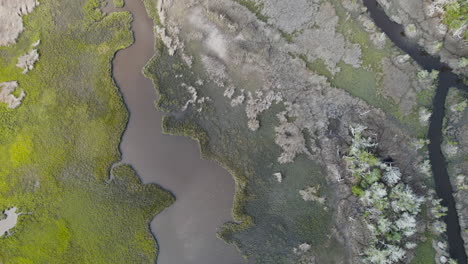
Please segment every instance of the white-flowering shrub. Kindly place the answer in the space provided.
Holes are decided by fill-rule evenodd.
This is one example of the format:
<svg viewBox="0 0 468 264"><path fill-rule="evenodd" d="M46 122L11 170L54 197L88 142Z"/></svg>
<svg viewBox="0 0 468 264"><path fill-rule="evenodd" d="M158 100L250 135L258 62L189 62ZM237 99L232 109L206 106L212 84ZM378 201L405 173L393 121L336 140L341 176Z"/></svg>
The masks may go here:
<svg viewBox="0 0 468 264"><path fill-rule="evenodd" d="M427 125L431 116L432 116L432 112L427 109L423 107L421 107L419 111L419 120L422 125Z"/></svg>
<svg viewBox="0 0 468 264"><path fill-rule="evenodd" d="M390 253L388 250L382 250L378 249L373 246L371 248L367 249L365 253L368 256L364 259L367 263L384 264L389 263L388 261Z"/></svg>
<svg viewBox="0 0 468 264"><path fill-rule="evenodd" d="M441 205L441 203L442 199L432 199L431 205L432 204L430 211L432 216L433 217L437 219L438 219L446 215L446 213L448 210L448 208Z"/></svg>
<svg viewBox="0 0 468 264"><path fill-rule="evenodd" d="M458 152L459 148L458 149L458 144L455 142L450 141L442 145L442 150L444 154L447 158L450 158L456 156Z"/></svg>
<svg viewBox="0 0 468 264"><path fill-rule="evenodd" d="M381 249L374 247L369 248L365 253L368 256L365 258L365 262L369 263L378 264L389 264L396 263L403 259L406 253L406 251L401 248L397 246L389 245L385 245L385 247Z"/></svg>
<svg viewBox="0 0 468 264"><path fill-rule="evenodd" d="M389 232L392 225L392 223L384 216L378 220L378 229L381 234L385 234L385 233Z"/></svg>
<svg viewBox="0 0 468 264"><path fill-rule="evenodd" d="M392 189L390 196L393 200L391 204L393 210L397 213L408 212L412 214L416 214L420 212L420 207L424 199L416 196L410 187L406 185L406 187L402 182Z"/></svg>
<svg viewBox="0 0 468 264"><path fill-rule="evenodd" d="M446 224L443 222L438 220L433 223L433 229L435 233L440 234L446 232Z"/></svg>
<svg viewBox="0 0 468 264"><path fill-rule="evenodd" d="M374 183L369 189L365 191L365 195L361 198L362 202L367 206L372 206L380 211L384 210L388 206L387 191L385 185L381 183Z"/></svg>
<svg viewBox="0 0 468 264"><path fill-rule="evenodd" d="M417 244L413 242L408 242L405 244L405 248L410 250L411 249L415 249L417 246Z"/></svg>
<svg viewBox="0 0 468 264"><path fill-rule="evenodd" d="M404 258L406 251L401 248L397 246L392 245L388 245L388 249L390 252L389 257L390 263L394 263L398 262Z"/></svg>
<svg viewBox="0 0 468 264"><path fill-rule="evenodd" d="M402 231L405 236L409 236L413 235L416 231L416 220L414 216L415 215L411 215L405 212L402 215L395 223L399 231Z"/></svg>
<svg viewBox="0 0 468 264"><path fill-rule="evenodd" d="M364 262L375 264L393 264L402 261L406 254L405 249L415 249L416 243L407 240L417 232L417 215L421 210L421 206L424 200L422 197L418 197L409 186L401 182L402 174L399 168L388 164L382 161L372 152L377 144L369 137L362 136L367 127L361 126L350 127L353 140L348 152L344 159L346 161L348 170L355 176L356 184L352 189L353 193L360 197L360 202L365 208L364 218L368 229L372 236L369 248L364 251ZM423 72L421 77L430 78L430 72Z"/></svg>
<svg viewBox="0 0 468 264"><path fill-rule="evenodd" d="M389 186L393 186L398 183L401 179L402 174L401 173L398 167L388 166L387 166L386 170L383 174L383 181Z"/></svg>
<svg viewBox="0 0 468 264"><path fill-rule="evenodd" d="M429 177L433 176L432 175L432 168L429 160L424 160L419 166L419 171Z"/></svg>

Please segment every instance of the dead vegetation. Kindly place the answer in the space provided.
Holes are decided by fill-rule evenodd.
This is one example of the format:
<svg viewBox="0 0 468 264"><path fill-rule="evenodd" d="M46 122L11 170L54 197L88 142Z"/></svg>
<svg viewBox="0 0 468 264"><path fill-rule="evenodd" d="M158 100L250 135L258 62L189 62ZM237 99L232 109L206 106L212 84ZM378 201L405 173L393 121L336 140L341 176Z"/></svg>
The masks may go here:
<svg viewBox="0 0 468 264"><path fill-rule="evenodd" d="M39 54L37 50L38 49L34 49L29 52L25 54L18 58L18 64L17 62L16 66L23 69L23 74L27 74L26 73L34 68L34 65L39 58Z"/></svg>
<svg viewBox="0 0 468 264"><path fill-rule="evenodd" d="M18 36L24 29L22 18L22 16L31 13L33 10L39 3L37 0L0 0L0 46L10 45L15 43Z"/></svg>
<svg viewBox="0 0 468 264"><path fill-rule="evenodd" d="M11 82L6 82L0 83L0 102L6 103L9 109L14 109L20 106L21 102L25 96L26 95L24 91L21 91L20 95L18 96L13 95L13 93L16 89L18 87L18 83L15 81L9 81Z"/></svg>

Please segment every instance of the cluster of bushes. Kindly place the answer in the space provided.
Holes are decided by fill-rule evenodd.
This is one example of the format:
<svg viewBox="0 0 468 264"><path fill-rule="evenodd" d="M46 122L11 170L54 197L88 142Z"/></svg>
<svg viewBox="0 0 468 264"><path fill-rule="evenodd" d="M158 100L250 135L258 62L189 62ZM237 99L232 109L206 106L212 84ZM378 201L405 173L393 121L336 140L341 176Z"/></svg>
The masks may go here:
<svg viewBox="0 0 468 264"><path fill-rule="evenodd" d="M468 21L468 2L460 0L456 1L451 1L444 6L445 14L443 22L447 24L453 28L458 28L460 27Z"/></svg>
<svg viewBox="0 0 468 264"><path fill-rule="evenodd" d="M364 137L362 133L366 128L362 126L351 127L351 132L353 136L353 142L348 151L348 155L344 157L347 163L347 167L355 178L355 184L352 189L353 194L359 197L360 202L364 208L364 218L372 236L369 247L364 252L364 259L366 263L389 264L396 263L405 258L406 251L413 249L417 246L414 239L414 235L417 230L417 216L420 212L424 198L417 196L409 186L401 181L402 175L399 168L388 162L381 161L372 151L377 145L370 137Z"/></svg>
<svg viewBox="0 0 468 264"><path fill-rule="evenodd" d="M463 36L461 37L466 40L468 39L468 34L466 29L468 22L468 2L463 0L459 0L455 1L451 1L444 6L445 15L444 13L443 23L448 24L449 28L457 31L461 31L457 33Z"/></svg>

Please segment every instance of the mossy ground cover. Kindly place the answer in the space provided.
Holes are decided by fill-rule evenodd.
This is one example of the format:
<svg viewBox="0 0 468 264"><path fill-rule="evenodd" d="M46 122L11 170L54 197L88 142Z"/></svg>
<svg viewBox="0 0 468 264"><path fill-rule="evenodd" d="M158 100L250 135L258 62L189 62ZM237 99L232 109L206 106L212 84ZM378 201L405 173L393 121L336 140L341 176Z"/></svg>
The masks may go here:
<svg viewBox="0 0 468 264"><path fill-rule="evenodd" d="M426 236L426 241L420 243L416 249L415 255L411 262L411 264L431 264L435 263L435 256L436 254L434 249L432 245L434 239L433 235L428 232Z"/></svg>
<svg viewBox="0 0 468 264"><path fill-rule="evenodd" d="M429 108L431 107L434 91L425 90L418 95L418 106L413 109L413 112L407 114L400 111L397 104L392 100L387 98L382 95L382 61L385 59L391 59L398 53L398 49L387 40L384 49L378 49L371 41L370 36L359 22L354 19L349 19L345 9L340 1L334 0L329 0L334 6L340 22L336 30L345 36L347 40L360 45L362 53L362 68L355 68L350 65L340 62L338 65L342 70L329 80L333 86L346 90L352 95L362 99L371 105L380 108L392 117L413 136L424 137L427 132L427 126L422 126L418 120L418 107L423 106Z"/></svg>
<svg viewBox="0 0 468 264"><path fill-rule="evenodd" d="M114 13L106 16L99 11L101 2L97 0L64 1L44 0L32 13L24 18L25 28L16 45L0 48L0 82L16 80L27 95L20 107L14 110L8 109L4 104L0 105L0 190L0 209L16 206L22 212L31 214L21 216L12 236L0 238L0 263L153 263L156 257L156 243L149 230L149 222L153 216L171 204L174 199L171 194L154 185L143 185L131 167L124 165L113 168L114 180L107 182L111 165L120 159L118 145L127 120L127 113L118 90L111 77L111 61L115 52L130 45L133 40L130 29L131 17L129 13ZM34 69L24 76L15 65L17 58L28 51L37 39L41 40L39 47L40 58Z"/></svg>

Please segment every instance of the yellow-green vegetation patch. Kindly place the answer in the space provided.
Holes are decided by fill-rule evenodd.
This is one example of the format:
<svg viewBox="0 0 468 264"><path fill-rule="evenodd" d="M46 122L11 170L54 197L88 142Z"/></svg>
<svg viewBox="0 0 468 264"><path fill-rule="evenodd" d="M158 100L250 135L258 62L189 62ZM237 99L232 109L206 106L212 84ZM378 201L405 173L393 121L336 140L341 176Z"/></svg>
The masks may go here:
<svg viewBox="0 0 468 264"><path fill-rule="evenodd" d="M120 8L124 7L125 3L124 0L113 0L114 7L119 8Z"/></svg>
<svg viewBox="0 0 468 264"><path fill-rule="evenodd" d="M454 1L445 5L444 7L445 13L442 21L446 24L452 29L457 29L468 23L468 2L464 0L457 0L459 1Z"/></svg>
<svg viewBox="0 0 468 264"><path fill-rule="evenodd" d="M382 49L378 49L372 42L370 38L370 34L364 30L364 29L356 19L350 19L347 14L345 9L340 1L334 0L330 0L334 7L339 18L339 24L337 28L337 31L343 34L347 39L353 43L359 44L362 50L362 55L363 65L371 68L369 69L376 71L380 70L381 66L381 60L392 55L392 50L388 44Z"/></svg>
<svg viewBox="0 0 468 264"><path fill-rule="evenodd" d="M0 194L0 211L15 206L21 213L31 213L21 215L11 237L0 237L0 263L155 263L157 250L155 241L149 229L149 223L154 216L173 202L175 197L155 185L143 185L131 167L123 165L114 168L109 176L110 166L121 158L117 148L127 120L127 113L120 94L111 77L111 62L115 52L130 45L133 40L130 29L131 15L125 12L104 15L100 10L102 2L97 0L81 0L75 1L43 0L33 13L24 17L25 30L19 38L18 43L9 47L0 47L0 82L15 80L27 94L21 106L16 109L9 109L4 105L0 105ZM37 47L41 57L34 69L25 74L16 66L17 58L26 52L39 38L42 43Z"/></svg>

